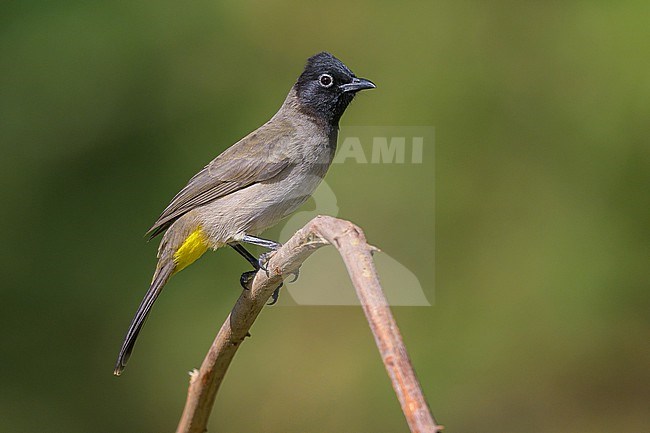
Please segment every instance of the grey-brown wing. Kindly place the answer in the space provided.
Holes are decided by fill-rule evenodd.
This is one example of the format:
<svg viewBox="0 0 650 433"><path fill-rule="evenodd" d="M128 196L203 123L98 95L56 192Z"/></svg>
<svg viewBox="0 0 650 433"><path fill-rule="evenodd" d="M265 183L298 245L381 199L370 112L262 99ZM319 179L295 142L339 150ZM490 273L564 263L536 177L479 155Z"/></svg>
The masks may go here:
<svg viewBox="0 0 650 433"><path fill-rule="evenodd" d="M153 238L164 231L178 218L193 209L256 183L271 179L290 165L290 160L282 151L281 143L288 144L286 140L291 140L293 129L290 125L268 125L250 134L229 148L221 154L192 178L188 183L174 198L147 233Z"/></svg>

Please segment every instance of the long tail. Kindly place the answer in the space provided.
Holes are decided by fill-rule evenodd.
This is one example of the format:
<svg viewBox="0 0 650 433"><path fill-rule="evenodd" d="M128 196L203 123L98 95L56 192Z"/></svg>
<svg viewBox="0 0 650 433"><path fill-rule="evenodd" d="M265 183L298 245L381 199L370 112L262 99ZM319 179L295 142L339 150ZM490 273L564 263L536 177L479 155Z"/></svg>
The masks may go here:
<svg viewBox="0 0 650 433"><path fill-rule="evenodd" d="M125 368L135 344L138 335L155 301L161 292L162 289L173 273L175 264L170 260L170 262L161 266L157 269L151 284L134 317L131 323L118 356L114 372L115 376L119 376Z"/></svg>

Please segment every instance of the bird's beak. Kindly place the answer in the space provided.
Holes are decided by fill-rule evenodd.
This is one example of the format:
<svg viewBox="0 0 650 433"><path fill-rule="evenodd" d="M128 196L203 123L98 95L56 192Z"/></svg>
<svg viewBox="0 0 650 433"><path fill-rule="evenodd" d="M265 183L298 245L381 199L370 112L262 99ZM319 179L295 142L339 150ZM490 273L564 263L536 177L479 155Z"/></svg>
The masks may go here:
<svg viewBox="0 0 650 433"><path fill-rule="evenodd" d="M358 78L354 77L351 83L343 84L338 87L344 92L355 92L366 89L371 89L376 88L375 84L369 80L362 78Z"/></svg>

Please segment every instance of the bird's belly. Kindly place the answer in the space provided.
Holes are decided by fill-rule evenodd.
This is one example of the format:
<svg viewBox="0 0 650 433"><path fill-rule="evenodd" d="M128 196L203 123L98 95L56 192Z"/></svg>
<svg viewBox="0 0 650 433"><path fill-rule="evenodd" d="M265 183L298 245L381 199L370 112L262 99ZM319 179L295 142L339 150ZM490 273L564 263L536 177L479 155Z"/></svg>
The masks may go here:
<svg viewBox="0 0 650 433"><path fill-rule="evenodd" d="M227 243L240 240L245 234L256 235L274 225L294 211L308 199L322 180L325 170L295 171L282 178L252 185L206 205L200 215L201 224L208 237L213 248L219 247Z"/></svg>

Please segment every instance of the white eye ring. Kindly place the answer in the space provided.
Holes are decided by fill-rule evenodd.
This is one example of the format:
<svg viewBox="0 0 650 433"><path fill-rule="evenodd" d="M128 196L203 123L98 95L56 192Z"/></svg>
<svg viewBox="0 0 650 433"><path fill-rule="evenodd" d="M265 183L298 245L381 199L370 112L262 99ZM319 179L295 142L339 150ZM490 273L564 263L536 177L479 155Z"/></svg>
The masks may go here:
<svg viewBox="0 0 650 433"><path fill-rule="evenodd" d="M330 87L334 84L334 80L332 76L328 74L324 73L326 74L321 74L318 79L319 84L323 87L325 88L329 88Z"/></svg>

